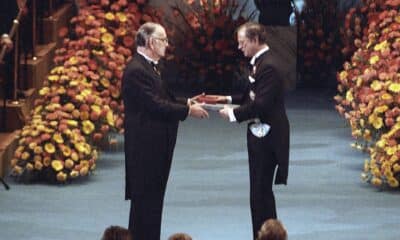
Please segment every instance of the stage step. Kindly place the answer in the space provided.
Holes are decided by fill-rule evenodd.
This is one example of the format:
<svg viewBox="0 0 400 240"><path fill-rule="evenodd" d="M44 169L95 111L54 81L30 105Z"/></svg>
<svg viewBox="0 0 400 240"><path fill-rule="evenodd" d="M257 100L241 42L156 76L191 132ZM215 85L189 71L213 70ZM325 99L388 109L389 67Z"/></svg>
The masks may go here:
<svg viewBox="0 0 400 240"><path fill-rule="evenodd" d="M17 138L19 131L13 131L15 132L7 133L0 133L0 177L4 177L7 173L9 169L9 164L12 158L14 153L17 146Z"/></svg>
<svg viewBox="0 0 400 240"><path fill-rule="evenodd" d="M30 117L30 113L34 106L34 101L38 96L37 90L32 88L23 92L24 98L19 100L17 104L10 101L6 101L6 107L7 108L3 109L4 104L4 100L0 98L0 131L5 132L11 132L22 128L29 118ZM3 120L6 122L4 127Z"/></svg>
<svg viewBox="0 0 400 240"><path fill-rule="evenodd" d="M37 48L36 58L29 58L26 63L23 57L22 58L20 64L21 69L20 73L21 75L20 79L24 79L21 87L24 89L35 88L39 89L43 86L43 82L46 78L49 72L54 65L53 60L55 52L56 47L56 43L51 43L44 45L39 45ZM24 69L26 64L26 70Z"/></svg>

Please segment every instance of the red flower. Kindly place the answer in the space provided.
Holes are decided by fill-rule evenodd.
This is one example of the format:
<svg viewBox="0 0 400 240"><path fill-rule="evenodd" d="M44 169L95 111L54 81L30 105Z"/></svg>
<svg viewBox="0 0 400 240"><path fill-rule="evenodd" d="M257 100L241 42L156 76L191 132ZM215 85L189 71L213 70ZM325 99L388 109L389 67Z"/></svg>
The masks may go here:
<svg viewBox="0 0 400 240"><path fill-rule="evenodd" d="M134 44L134 39L130 36L125 36L123 39L123 43L126 47L131 48Z"/></svg>

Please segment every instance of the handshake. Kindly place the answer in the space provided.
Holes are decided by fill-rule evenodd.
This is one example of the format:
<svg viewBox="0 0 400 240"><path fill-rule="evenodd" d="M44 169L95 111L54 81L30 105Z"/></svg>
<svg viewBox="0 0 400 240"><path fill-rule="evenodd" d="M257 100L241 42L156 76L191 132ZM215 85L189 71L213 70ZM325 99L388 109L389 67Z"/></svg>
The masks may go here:
<svg viewBox="0 0 400 240"><path fill-rule="evenodd" d="M207 95L203 93L188 99L189 115L190 116L197 118L208 118L209 116L208 112L204 109L206 105L226 104L229 102L229 98L227 96L217 95ZM227 106L223 106L225 107L219 111L222 117L226 119L229 115L225 114Z"/></svg>

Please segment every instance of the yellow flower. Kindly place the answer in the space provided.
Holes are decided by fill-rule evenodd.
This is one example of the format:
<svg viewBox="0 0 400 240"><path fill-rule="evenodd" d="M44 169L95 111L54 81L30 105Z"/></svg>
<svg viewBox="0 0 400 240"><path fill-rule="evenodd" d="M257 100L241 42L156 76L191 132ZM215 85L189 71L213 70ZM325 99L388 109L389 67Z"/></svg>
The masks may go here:
<svg viewBox="0 0 400 240"><path fill-rule="evenodd" d="M34 149L34 153L36 154L40 154L43 153L43 147L41 146L36 146Z"/></svg>
<svg viewBox="0 0 400 240"><path fill-rule="evenodd" d="M121 13L117 13L116 15L117 17L120 21L121 22L126 22L127 20L127 16L125 14Z"/></svg>
<svg viewBox="0 0 400 240"><path fill-rule="evenodd" d="M72 127L77 127L78 126L78 122L74 120L67 120L67 124Z"/></svg>
<svg viewBox="0 0 400 240"><path fill-rule="evenodd" d="M366 141L371 141L372 139L371 131L368 129L367 128L364 132L363 136Z"/></svg>
<svg viewBox="0 0 400 240"><path fill-rule="evenodd" d="M356 86L359 87L363 84L363 79L360 77L358 77L356 82Z"/></svg>
<svg viewBox="0 0 400 240"><path fill-rule="evenodd" d="M91 108L91 110L99 114L101 113L101 108L97 105L92 105Z"/></svg>
<svg viewBox="0 0 400 240"><path fill-rule="evenodd" d="M384 139L379 140L376 144L379 148L384 148L384 147L386 144L386 140Z"/></svg>
<svg viewBox="0 0 400 240"><path fill-rule="evenodd" d="M99 29L100 33L106 33L107 31L108 30L104 27L102 27Z"/></svg>
<svg viewBox="0 0 400 240"><path fill-rule="evenodd" d="M45 167L46 167L50 166L51 162L51 158L49 157L44 157L43 159L43 163Z"/></svg>
<svg viewBox="0 0 400 240"><path fill-rule="evenodd" d="M109 80L105 78L101 78L100 81L102 85L106 88L107 88L111 85L110 84Z"/></svg>
<svg viewBox="0 0 400 240"><path fill-rule="evenodd" d="M94 131L95 127L94 125L90 120L86 120L82 122L82 131L87 135L91 134Z"/></svg>
<svg viewBox="0 0 400 240"><path fill-rule="evenodd" d="M392 83L390 84L388 89L393 92L395 93L399 93L400 91L400 84L398 83Z"/></svg>
<svg viewBox="0 0 400 240"><path fill-rule="evenodd" d="M59 80L59 76L57 75L50 75L49 77L48 75L48 79L50 82L54 82Z"/></svg>
<svg viewBox="0 0 400 240"><path fill-rule="evenodd" d="M382 184L382 180L379 178L373 177L371 181L371 183L375 186L381 186Z"/></svg>
<svg viewBox="0 0 400 240"><path fill-rule="evenodd" d="M380 129L383 125L383 120L380 116L379 118L376 114L371 114L368 119L369 123L373 125L375 129Z"/></svg>
<svg viewBox="0 0 400 240"><path fill-rule="evenodd" d="M26 164L26 168L28 171L32 171L34 169L34 165L33 167L32 163L28 163Z"/></svg>
<svg viewBox="0 0 400 240"><path fill-rule="evenodd" d="M69 112L71 112L75 109L75 105L71 103L68 103L64 105L65 109Z"/></svg>
<svg viewBox="0 0 400 240"><path fill-rule="evenodd" d="M106 116L107 122L110 126L114 126L115 124L114 117L112 111L108 111Z"/></svg>
<svg viewBox="0 0 400 240"><path fill-rule="evenodd" d="M40 161L39 161L35 161L34 166L35 169L40 171L41 169L42 171L43 165Z"/></svg>
<svg viewBox="0 0 400 240"><path fill-rule="evenodd" d="M64 168L63 164L61 160L53 160L51 163L52 168L57 172L62 170Z"/></svg>
<svg viewBox="0 0 400 240"><path fill-rule="evenodd" d="M34 111L34 115L35 114L41 113L39 112L43 109L43 105L38 105L40 106L35 107Z"/></svg>
<svg viewBox="0 0 400 240"><path fill-rule="evenodd" d="M60 143L64 143L64 140L61 134L59 133L55 133L53 136L53 140L57 143L62 144Z"/></svg>
<svg viewBox="0 0 400 240"><path fill-rule="evenodd" d="M43 87L43 88L39 90L39 94L42 96L43 96L49 93L50 92L50 88L46 87Z"/></svg>
<svg viewBox="0 0 400 240"><path fill-rule="evenodd" d="M75 170L72 170L70 173L70 177L73 178L75 178L79 176L79 172Z"/></svg>
<svg viewBox="0 0 400 240"><path fill-rule="evenodd" d="M64 147L61 147L61 150L63 154L65 157L69 157L70 156L72 151L71 151L70 147L66 146L62 146Z"/></svg>
<svg viewBox="0 0 400 240"><path fill-rule="evenodd" d="M364 162L364 171L367 172L368 172L370 168L369 161L367 158Z"/></svg>
<svg viewBox="0 0 400 240"><path fill-rule="evenodd" d="M70 60L68 60L71 65L76 65L78 63L78 59L74 56L70 58L68 59Z"/></svg>
<svg viewBox="0 0 400 240"><path fill-rule="evenodd" d="M28 146L32 151L37 145L37 143L36 142L31 142Z"/></svg>
<svg viewBox="0 0 400 240"><path fill-rule="evenodd" d="M78 153L76 153L75 151L71 153L71 159L74 161L78 161L79 160L79 156Z"/></svg>
<svg viewBox="0 0 400 240"><path fill-rule="evenodd" d="M352 94L351 90L348 90L346 93L346 100L350 101L350 102L354 100L353 94Z"/></svg>
<svg viewBox="0 0 400 240"><path fill-rule="evenodd" d="M387 179L392 178L393 178L393 173L390 168L389 166L388 168L384 170L384 175Z"/></svg>
<svg viewBox="0 0 400 240"><path fill-rule="evenodd" d="M382 89L382 85L380 81L378 80L374 80L371 85L370 85L373 90L376 91L380 91Z"/></svg>
<svg viewBox="0 0 400 240"><path fill-rule="evenodd" d="M386 149L385 150L387 155L391 156L395 153L396 153L397 148L396 147L396 146L392 147L386 147Z"/></svg>
<svg viewBox="0 0 400 240"><path fill-rule="evenodd" d="M70 169L72 169L74 167L74 163L73 160L69 159L68 158L65 162L65 168Z"/></svg>
<svg viewBox="0 0 400 240"><path fill-rule="evenodd" d="M42 156L40 155L35 155L33 159L34 162L38 162L37 161L41 162L42 160Z"/></svg>
<svg viewBox="0 0 400 240"><path fill-rule="evenodd" d="M112 34L108 33L104 33L106 34L103 34L101 38L102 42L106 43L107 44L111 43L112 42L114 38Z"/></svg>
<svg viewBox="0 0 400 240"><path fill-rule="evenodd" d="M387 111L388 110L388 106L386 105L381 105L383 106L376 107L374 110L374 112L379 113L383 113Z"/></svg>
<svg viewBox="0 0 400 240"><path fill-rule="evenodd" d="M377 63L380 59L379 56L375 55L371 57L369 61L370 64L373 65Z"/></svg>
<svg viewBox="0 0 400 240"><path fill-rule="evenodd" d="M67 179L67 174L63 173L64 172L59 172L56 177L59 182L65 182Z"/></svg>
<svg viewBox="0 0 400 240"><path fill-rule="evenodd" d="M46 143L45 146L45 150L46 152L51 154L55 152L55 146L51 143Z"/></svg>
<svg viewBox="0 0 400 240"><path fill-rule="evenodd" d="M20 166L16 165L15 167L14 165L13 172L13 173L17 175L21 175L23 171L23 170Z"/></svg>
<svg viewBox="0 0 400 240"><path fill-rule="evenodd" d="M393 163L397 162L398 158L397 155L392 155L389 161L391 162L389 163Z"/></svg>
<svg viewBox="0 0 400 240"><path fill-rule="evenodd" d="M397 163L393 165L393 169L394 173L396 173L400 172L400 164L398 163Z"/></svg>
<svg viewBox="0 0 400 240"><path fill-rule="evenodd" d="M27 160L30 156L30 153L28 152L23 152L21 156L22 161L23 160Z"/></svg>
<svg viewBox="0 0 400 240"><path fill-rule="evenodd" d="M392 95L391 95L388 93L384 93L381 97L382 100L389 100L393 99Z"/></svg>
<svg viewBox="0 0 400 240"><path fill-rule="evenodd" d="M365 124L365 120L364 119L360 119L359 122L360 126L363 127L364 127Z"/></svg>
<svg viewBox="0 0 400 240"><path fill-rule="evenodd" d="M88 173L88 167L84 166L86 167L82 167L80 170L80 175L82 176L86 176Z"/></svg>
<svg viewBox="0 0 400 240"><path fill-rule="evenodd" d="M397 179L393 177L389 177L391 178L388 178L388 182L389 186L394 188L399 186L399 183Z"/></svg>
<svg viewBox="0 0 400 240"><path fill-rule="evenodd" d="M377 51L381 51L386 49L390 46L389 45L387 41L386 39L385 41L384 41L380 43L375 45L374 50Z"/></svg>
<svg viewBox="0 0 400 240"><path fill-rule="evenodd" d="M75 143L74 146L77 151L81 153L85 153L86 149L85 148L84 143L78 142L80 143Z"/></svg>
<svg viewBox="0 0 400 240"><path fill-rule="evenodd" d="M113 13L109 12L105 14L105 18L110 21L113 21L115 19L115 15Z"/></svg>
<svg viewBox="0 0 400 240"><path fill-rule="evenodd" d="M339 75L339 79L343 81L344 80L346 79L348 75L347 71L341 71Z"/></svg>

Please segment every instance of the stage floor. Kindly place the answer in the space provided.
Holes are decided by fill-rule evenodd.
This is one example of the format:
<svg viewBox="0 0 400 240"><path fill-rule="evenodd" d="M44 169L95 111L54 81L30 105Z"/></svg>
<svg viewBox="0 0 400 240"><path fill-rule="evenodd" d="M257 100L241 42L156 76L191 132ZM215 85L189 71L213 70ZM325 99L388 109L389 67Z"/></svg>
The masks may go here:
<svg viewBox="0 0 400 240"><path fill-rule="evenodd" d="M399 191L381 191L361 182L360 177L364 160L367 156L350 148L351 139L350 132L344 121L334 110L333 93L317 90L299 90L288 95L287 106L291 129L290 168L288 186L274 186L277 205L278 216L286 226L290 240L311 240L332 239L339 240L378 239L393 240L398 239L398 225L400 221ZM195 240L212 240L221 239L240 240L251 239L251 228L249 204L249 187L246 145L246 124L226 123L213 113L208 120L199 120L189 119L181 124L165 200L162 230L162 240L176 232L188 232ZM115 152L104 152L98 162L98 169L95 175L84 181L66 186L53 186L42 184L27 185L14 183L11 179L7 179L11 188L9 192L0 187L0 239L28 240L100 239L104 229L110 225L128 226L129 202L124 200L124 157L122 149Z"/></svg>

